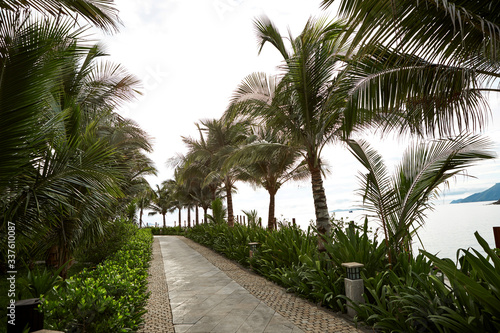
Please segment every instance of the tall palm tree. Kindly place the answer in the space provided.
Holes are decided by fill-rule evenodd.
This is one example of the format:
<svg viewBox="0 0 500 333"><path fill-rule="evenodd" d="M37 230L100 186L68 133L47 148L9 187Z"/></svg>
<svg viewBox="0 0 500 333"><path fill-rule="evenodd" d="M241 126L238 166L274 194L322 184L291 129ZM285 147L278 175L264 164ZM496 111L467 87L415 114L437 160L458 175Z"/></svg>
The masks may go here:
<svg viewBox="0 0 500 333"><path fill-rule="evenodd" d="M255 25L261 50L266 43L272 44L281 54L284 61L280 67L283 72L274 92L270 89L262 89L258 94L241 89L236 93L233 103L247 105L235 107L263 120L268 127L280 129L288 140L289 144L296 148L304 158L310 173L318 233L329 233L331 228L325 192L323 184L321 154L324 147L328 144L343 138L346 130L346 125L351 122L350 114L344 112L345 102L344 96L338 89L337 77L333 76L341 64L343 51L339 46L338 42L344 26L337 22L328 22L324 19L309 19L299 37L282 37L279 31L266 16L255 21ZM288 40L290 47L285 47Z"/></svg>
<svg viewBox="0 0 500 333"><path fill-rule="evenodd" d="M446 185L451 178L462 172L469 166L478 161L494 158L495 154L487 149L492 147L490 142L477 136L460 136L453 139L443 139L430 142L417 144L406 151L400 164L390 176L381 156L365 141L349 141L349 147L352 153L362 164L367 169L367 173L360 173L361 188L359 192L363 199L363 207L378 220L382 228L388 253L389 263L394 264L398 254L404 252L411 253L412 236L416 234L417 229L424 224L427 210L432 208L434 199L438 196L440 186Z"/></svg>
<svg viewBox="0 0 500 333"><path fill-rule="evenodd" d="M352 54L351 77L353 81L349 99L352 108L358 109L383 110L391 114L392 126L396 125L405 131L408 127L416 132L448 134L457 130L481 128L487 121L487 105L484 94L492 91L499 92L496 80L500 77L499 54L500 38L500 2L492 0L479 0L422 1L414 0L386 1L369 0L339 0L340 6L339 13L347 19L349 29L348 34L354 41L352 45L365 45ZM334 0L324 0L323 7L329 7Z"/></svg>
<svg viewBox="0 0 500 333"><path fill-rule="evenodd" d="M270 230L274 228L275 212L275 197L278 191L283 184L290 180L301 180L309 177L308 167L303 163L299 163L298 160L301 156L294 147L287 145L285 138L280 131L264 127L260 127L255 130L253 135L250 136L248 143L232 154L226 162L226 166L237 165L241 168L240 179L246 181L255 186L260 186L267 190L269 194L268 227Z"/></svg>

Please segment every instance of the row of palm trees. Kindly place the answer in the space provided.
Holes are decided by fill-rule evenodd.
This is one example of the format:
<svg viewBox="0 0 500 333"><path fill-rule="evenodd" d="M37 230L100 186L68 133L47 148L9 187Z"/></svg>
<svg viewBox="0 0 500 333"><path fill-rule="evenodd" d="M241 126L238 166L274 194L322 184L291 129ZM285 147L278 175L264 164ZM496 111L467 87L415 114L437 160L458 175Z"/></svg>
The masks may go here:
<svg viewBox="0 0 500 333"><path fill-rule="evenodd" d="M346 23L311 18L299 36L283 36L266 16L255 21L260 50L269 43L279 51L283 58L278 75L272 76L261 73L251 74L238 86L223 117L218 120L203 120L198 125L200 139L184 138L189 153L176 159L178 182L185 184L193 181L202 188L210 186L213 199L219 187L224 191L228 208L228 224L234 225L231 191L236 180L246 180L263 186L270 194L269 226L274 217L274 196L279 186L272 185L272 181L286 174L282 180L310 176L316 216L316 226L320 234L329 233L330 225L327 202L323 184L324 167L321 153L326 145L336 142L346 145L367 169L369 173L361 175L364 202L380 222L387 242L397 251L403 251L411 246L411 230L422 224L427 209L439 186L472 162L494 157L488 142L477 137L465 135L418 145L408 152L401 164L400 173L391 179L378 154L365 142L352 140L357 134L375 129L382 133L395 130L402 134L415 134L424 139L435 136L447 136L482 127L485 123L487 106L483 92L498 91L492 84L499 74L497 44L500 39L497 4L491 1L431 2L427 5L411 0L394 2L342 0L340 12L347 15ZM282 165L285 160L287 166L274 173L269 170ZM328 7L332 1L325 1L323 6Z"/></svg>
<svg viewBox="0 0 500 333"><path fill-rule="evenodd" d="M88 26L82 26L72 17L81 15L90 22L104 29L115 29L119 24L111 1L85 1L61 2L55 1L9 1L0 11L0 139L0 201L1 233L5 235L8 223L15 223L17 254L26 253L31 257L54 253L59 265L66 263L77 249L103 238L115 219L127 215L135 197L146 184L144 176L156 173L154 163L144 154L153 150L147 134L132 121L121 117L116 111L117 107L133 98L138 93L139 81L119 66L106 60L102 45L89 43L85 36ZM7 249L7 237L2 237L2 249Z"/></svg>

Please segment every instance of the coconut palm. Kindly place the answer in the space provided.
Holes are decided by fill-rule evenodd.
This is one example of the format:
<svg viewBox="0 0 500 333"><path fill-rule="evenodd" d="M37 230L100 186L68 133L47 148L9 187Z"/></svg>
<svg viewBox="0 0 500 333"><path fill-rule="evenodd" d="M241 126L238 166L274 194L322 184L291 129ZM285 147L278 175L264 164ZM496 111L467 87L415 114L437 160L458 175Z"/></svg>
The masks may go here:
<svg viewBox="0 0 500 333"><path fill-rule="evenodd" d="M153 198L153 190L149 184L148 182L144 182L142 186L142 190L139 191L136 195L136 205L138 209L139 207L139 227L142 228L142 224L143 220L142 219L144 211L144 209L148 209L149 205L150 205Z"/></svg>
<svg viewBox="0 0 500 333"><path fill-rule="evenodd" d="M75 22L79 15L89 22L107 31L114 31L118 30L119 21L118 14L118 10L115 8L113 0L46 0L42 1L32 0L9 0L1 2L1 11L9 11L13 13L19 13L20 11L35 10L44 15L48 15L56 18L62 15L73 18Z"/></svg>
<svg viewBox="0 0 500 333"><path fill-rule="evenodd" d="M489 150L491 144L488 140L475 136L460 136L453 139L443 139L425 143L419 143L407 150L392 175L389 175L381 156L365 141L349 141L349 148L353 154L367 170L366 174L360 171L361 188L359 192L363 199L363 208L373 215L380 224L383 231L388 254L389 263L393 264L399 253L406 252L411 253L412 239L418 228L424 225L427 210L432 209L434 199L438 196L440 187L447 184L450 179L465 170L465 168L481 160L494 158L495 154Z"/></svg>
<svg viewBox="0 0 500 333"><path fill-rule="evenodd" d="M238 167L228 168L224 169L223 166L226 159L243 143L247 136L250 123L246 120L224 119L209 119L201 121L200 133L205 132L207 138L202 137L201 141L188 140L192 144L189 152L186 157L186 167L188 168L194 163L202 170L210 171L204 178L203 186L211 186L222 183L226 194L227 209L228 215L228 226L234 226L234 218L232 198L232 192L234 188L234 184L238 178L239 171Z"/></svg>
<svg viewBox="0 0 500 333"><path fill-rule="evenodd" d="M276 47L285 61L280 67L283 71L279 82L268 84L276 86L276 90L266 88L266 84L260 84L263 88L260 92L240 88L236 93L232 103L245 105L234 108L244 111L265 122L268 127L279 129L287 139L289 144L297 149L304 158L310 173L318 233L329 233L331 228L325 192L323 184L321 154L324 147L328 144L343 138L348 124L352 123L349 114L344 112L345 101L342 94L338 89L337 77L333 76L342 64L342 50L338 43L344 26L337 22L328 22L324 19L309 19L299 37L282 37L279 31L267 17L255 20L260 49L268 42ZM288 40L290 47L285 47Z"/></svg>
<svg viewBox="0 0 500 333"><path fill-rule="evenodd" d="M166 228L166 214L170 212L175 208L175 204L172 198L172 193L168 191L168 186L162 183L162 186L157 185L157 189L153 193L153 198L148 208L153 211L147 214L152 215L158 214L162 215L163 221L163 227Z"/></svg>
<svg viewBox="0 0 500 333"><path fill-rule="evenodd" d="M310 176L307 167L304 163L299 163L298 160L301 156L294 147L287 145L285 138L279 131L264 127L260 127L255 130L248 143L233 153L226 162L226 165L236 164L241 168L240 179L246 181L255 186L260 186L267 190L269 194L268 227L270 230L274 228L275 212L275 197L278 191L283 184L290 180L301 180Z"/></svg>
<svg viewBox="0 0 500 333"><path fill-rule="evenodd" d="M376 110L380 109L394 114L389 125L420 132L447 134L457 130L481 128L487 121L485 93L499 90L495 81L500 75L499 54L500 38L500 2L491 0L472 1L468 0L430 1L404 0L400 1L356 0L340 0L340 15L346 16L350 34L354 40L353 45L364 45L352 58L351 77L353 81L349 99L352 108ZM324 0L323 6L328 7L334 0Z"/></svg>
<svg viewBox="0 0 500 333"><path fill-rule="evenodd" d="M118 202L128 185L126 180L135 180L144 170L135 158L127 157L130 153L137 157L145 142L136 137L135 143L129 138L126 145L116 140L118 133L131 133L132 126L123 124L112 110L120 102L128 99L134 92L133 86L136 81L129 76L104 62L96 65L96 57L102 55L98 47L84 47L77 44L81 32L72 32L73 22L61 20L57 21L46 20L41 22L23 16L0 11L2 33L0 52L3 71L0 87L0 122L5 128L0 136L2 146L0 187L2 224L6 221L16 221L16 228L19 232L19 247L23 244L43 249L53 245L57 247L60 264L69 258L72 251L83 242L98 238L103 232L102 224L115 215Z"/></svg>

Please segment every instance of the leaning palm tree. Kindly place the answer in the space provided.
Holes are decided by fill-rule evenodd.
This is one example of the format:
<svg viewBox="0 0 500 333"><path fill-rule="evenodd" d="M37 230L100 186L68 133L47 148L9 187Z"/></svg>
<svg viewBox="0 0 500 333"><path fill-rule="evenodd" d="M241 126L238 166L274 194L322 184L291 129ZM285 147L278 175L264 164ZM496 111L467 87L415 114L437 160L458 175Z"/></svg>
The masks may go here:
<svg viewBox="0 0 500 333"><path fill-rule="evenodd" d="M398 254L404 252L411 253L412 239L417 233L418 228L425 224L426 210L433 208L433 200L437 197L440 186L446 185L451 178L462 172L469 166L481 160L494 158L496 154L489 150L491 144L488 140L475 136L460 136L456 138L436 140L428 143L419 143L407 150L404 155L401 162L390 176L381 156L365 141L349 141L348 145L353 154L367 170L366 174L361 171L359 178L362 186L359 192L363 199L363 208L373 215L380 224L383 231L389 262L393 265Z"/></svg>
<svg viewBox="0 0 500 333"><path fill-rule="evenodd" d="M261 91L242 89L237 91L233 100L233 108L252 115L257 119L261 119L268 127L279 129L287 139L289 144L297 149L304 158L310 173L316 218L316 225L319 233L328 234L331 228L325 192L323 184L321 152L327 144L343 138L348 125L352 123L350 114L345 112L345 103L344 94L338 90L338 79L335 75L337 69L342 66L343 50L337 43L342 35L343 25L337 22L328 22L324 19L309 19L299 37L282 37L278 30L268 18L264 17L255 21L260 49L268 42L276 47L283 57L281 80L271 84L276 86L275 90L265 88L266 84L261 84ZM289 48L285 46L287 39L290 44Z"/></svg>
<svg viewBox="0 0 500 333"><path fill-rule="evenodd" d="M349 101L353 109L383 110L392 115L389 125L398 127L404 131L408 128L416 132L447 134L457 130L481 128L486 122L488 113L484 95L492 91L499 92L497 80L500 75L499 54L500 40L500 2L492 0L474 1L470 0L432 1L404 0L399 1L357 0L339 0L340 6L339 14L345 17L350 28L347 35L354 39L353 45L364 45L351 56L350 76L352 80ZM323 6L328 7L335 0L324 0Z"/></svg>

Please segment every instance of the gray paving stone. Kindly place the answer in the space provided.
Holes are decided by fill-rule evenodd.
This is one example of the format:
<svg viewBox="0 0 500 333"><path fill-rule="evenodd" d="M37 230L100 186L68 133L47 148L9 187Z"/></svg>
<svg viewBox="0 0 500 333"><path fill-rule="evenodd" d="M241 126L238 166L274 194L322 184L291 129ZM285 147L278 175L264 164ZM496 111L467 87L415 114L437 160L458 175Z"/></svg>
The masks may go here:
<svg viewBox="0 0 500 333"><path fill-rule="evenodd" d="M227 332L250 333L278 333L282 332L299 333L306 332L329 333L373 332L365 329L359 330L331 311L327 311L292 294L288 293L282 288L206 248L183 237L155 236L148 289L151 293L147 307L148 312L144 316L145 322L139 333ZM176 239L188 246L184 248ZM174 324L173 311L177 317ZM211 265L200 264L205 261ZM169 271L175 273L166 275ZM171 258L179 257L176 261Z"/></svg>
<svg viewBox="0 0 500 333"><path fill-rule="evenodd" d="M159 239L162 253L165 272L168 287L174 327L176 332L216 332L220 333L229 332L264 332L275 317L279 317L291 326L290 333L295 326L230 278L218 268L209 262L201 255L176 237L164 237Z"/></svg>

